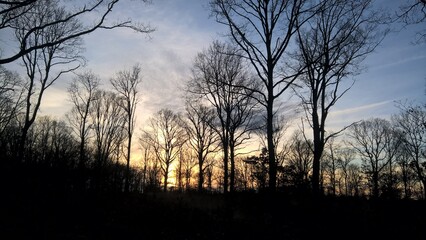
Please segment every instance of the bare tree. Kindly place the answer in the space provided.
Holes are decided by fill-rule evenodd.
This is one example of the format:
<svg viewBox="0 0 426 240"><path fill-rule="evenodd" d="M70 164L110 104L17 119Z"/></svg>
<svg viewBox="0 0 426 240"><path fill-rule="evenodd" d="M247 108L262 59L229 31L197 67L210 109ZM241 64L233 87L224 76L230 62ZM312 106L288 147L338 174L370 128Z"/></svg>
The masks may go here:
<svg viewBox="0 0 426 240"><path fill-rule="evenodd" d="M265 91L255 90L260 96L256 98L266 109L266 123L269 158L269 188L274 192L276 188L276 178L277 170L275 158L274 133L274 102L278 98L289 88L296 79L299 71L291 72L287 69L279 74L278 69L298 27L304 23L312 14L312 8L306 3L309 1L297 0L288 1L274 0L270 1L252 0L211 0L210 3L212 12L216 17L216 21L229 27L229 35L236 45L242 50L244 57L248 59L261 81Z"/></svg>
<svg viewBox="0 0 426 240"><path fill-rule="evenodd" d="M399 8L397 12L397 20L401 21L405 26L415 25L418 24L422 24L426 22L426 0L407 0L402 3ZM417 38L415 43L419 44L422 43L426 43L426 30L424 29L417 32Z"/></svg>
<svg viewBox="0 0 426 240"><path fill-rule="evenodd" d="M81 51L81 38L74 38L55 45L51 45L28 52L22 56L27 76L24 86L26 90L24 112L19 150L17 152L19 160L23 160L22 154L24 150L25 141L28 130L35 120L42 101L45 90L51 86L62 75L78 68L82 62ZM15 32L16 39L24 48L26 44L36 45L60 38L65 35L78 31L80 27L77 20L64 22L58 25L51 26L32 32L29 36L27 33L27 28L37 28L38 23L43 25L53 21L57 21L68 14L64 8L57 6L55 2L47 1L39 1L25 17L18 18L14 23L16 27Z"/></svg>
<svg viewBox="0 0 426 240"><path fill-rule="evenodd" d="M143 139L148 142L153 149L157 159L160 163L164 181L162 190L167 191L168 181L169 174L171 170L171 165L179 156L182 145L186 142L187 138L185 131L184 124L179 115L168 109L162 109L154 117L149 119L149 129L145 130L143 135Z"/></svg>
<svg viewBox="0 0 426 240"><path fill-rule="evenodd" d="M208 49L197 55L193 68L193 77L188 83L188 91L201 97L207 100L215 109L218 123L213 123L212 126L219 135L223 150L224 182L224 193L228 192L228 181L230 181L230 190L233 191L235 172L235 148L243 143L247 139L247 135L250 131L252 126L254 113L255 103L252 98L254 91L238 86L253 86L253 84L244 68L243 61L241 57L237 55L237 50L231 46L215 41ZM228 174L229 162L231 163L230 174Z"/></svg>
<svg viewBox="0 0 426 240"><path fill-rule="evenodd" d="M236 153L243 148L245 142L251 139L251 133L258 129L259 124L256 120L258 111L256 102L254 102L252 97L253 93L246 90L240 98L236 100L235 104L234 109L231 113L229 135L229 144L231 169L230 178L230 190L232 193L235 189L235 178L236 174L235 172L236 166L235 161L237 154L245 154L248 152Z"/></svg>
<svg viewBox="0 0 426 240"><path fill-rule="evenodd" d="M417 176L413 162L411 160L411 155L409 151L405 146L404 144L403 144L399 151L396 163L399 168L399 178L402 183L403 191L403 197L404 199L408 199L412 198L415 188L415 183L419 181L417 179L416 175ZM424 195L424 193L421 194Z"/></svg>
<svg viewBox="0 0 426 240"><path fill-rule="evenodd" d="M101 178L103 173L99 172L109 163L120 149L123 142L124 126L126 120L124 111L121 107L121 100L119 96L113 92L99 90L95 92L91 111L90 112L91 122L92 122L95 135L95 139L94 143L95 147L95 163L94 167L98 175L94 177ZM95 188L102 187L95 185ZM101 179L94 179L99 180Z"/></svg>
<svg viewBox="0 0 426 240"><path fill-rule="evenodd" d="M340 177L343 178L344 190L345 188L344 194L348 196L349 196L349 166L354 159L355 155L355 153L353 149L349 148L343 148L338 151L339 158L337 160L337 164L340 171Z"/></svg>
<svg viewBox="0 0 426 240"><path fill-rule="evenodd" d="M211 126L215 116L214 110L210 109L203 105L195 101L188 100L186 103L186 116L189 122L187 125L187 131L189 139L188 142L189 146L196 152L196 156L198 161L198 190L200 193L203 189L204 177L204 173L206 169L205 163L209 155L217 150L218 146L216 145L218 138L215 131Z"/></svg>
<svg viewBox="0 0 426 240"><path fill-rule="evenodd" d="M111 83L116 91L122 99L120 107L122 107L126 115L127 152L125 156L126 158L126 166L125 187L125 191L128 192L129 190L130 164L131 154L132 138L134 130L136 118L136 112L137 104L139 101L139 97L138 86L141 81L140 73L141 69L139 65L134 65L131 70L126 70L118 72L115 77L110 80Z"/></svg>
<svg viewBox="0 0 426 240"><path fill-rule="evenodd" d="M187 146L188 142L181 147L177 165L175 169L175 176L178 190L181 191L185 190L187 191L191 189L191 182L193 175L193 170L198 164L198 160L196 156L194 156L193 152L191 147Z"/></svg>
<svg viewBox="0 0 426 240"><path fill-rule="evenodd" d="M148 181L147 182L148 176L148 172L149 164L151 157L151 148L147 141L144 141L143 137L142 135L139 139L140 148L142 156L141 158L142 172L142 184L141 182L142 192L144 192L145 191Z"/></svg>
<svg viewBox="0 0 426 240"><path fill-rule="evenodd" d="M153 148L150 143L149 138L145 140L146 134L142 134L139 139L139 142L141 146L142 154L142 191L150 190L159 188L161 180L160 173L161 170L159 165L159 161L157 161Z"/></svg>
<svg viewBox="0 0 426 240"><path fill-rule="evenodd" d="M413 167L416 173L418 179L421 183L423 187L423 196L426 200L426 113L425 106L407 106L401 105L401 112L397 115L393 116L393 119L396 125L403 133L403 137L402 141L403 147L409 155Z"/></svg>
<svg viewBox="0 0 426 240"><path fill-rule="evenodd" d="M22 80L17 73L12 72L0 65L0 138L13 120L17 121L17 115L20 110L22 110L22 97L24 92L22 86Z"/></svg>
<svg viewBox="0 0 426 240"><path fill-rule="evenodd" d="M141 23L132 23L131 19L109 23L107 18L119 1L117 0L97 0L83 3L79 2L82 5L75 7L67 6L67 1L51 0L25 0L23 1L0 1L0 32L15 31L17 30L21 32L21 37L19 42L13 48L15 51L10 56L0 57L0 64L10 63L26 55L38 50L49 48L78 40L83 36L93 32L98 29L129 28L142 33L151 33L154 29ZM44 39L44 41L34 41L34 37L38 36L42 32L51 32L51 29L63 29L66 26L73 26L72 30L64 31L63 34L50 38ZM62 11L63 13L54 18L45 18L40 22L41 16L51 16L52 6L56 6L54 11ZM85 17L91 17L91 24L84 24L79 20ZM23 21L31 23L24 27L18 23Z"/></svg>
<svg viewBox="0 0 426 240"><path fill-rule="evenodd" d="M62 168L66 167L71 169L75 168L77 154L77 143L72 135L72 130L64 121L60 121L48 116L43 116L38 118L32 128L34 135L31 146L33 154L32 157L32 161L44 167L57 167Z"/></svg>
<svg viewBox="0 0 426 240"><path fill-rule="evenodd" d="M67 115L68 120L80 141L79 148L79 161L78 165L80 170L83 170L86 166L86 151L91 123L89 122L90 118L90 111L92 108L92 102L94 101L95 93L98 88L100 79L93 73L88 71L77 75L73 80L69 86L68 91L70 100L73 105L71 111Z"/></svg>
<svg viewBox="0 0 426 240"><path fill-rule="evenodd" d="M326 0L319 10L316 15L307 22L309 23L298 29L297 34L298 49L295 58L305 71L302 77L306 92L296 88L296 94L301 98L309 124L312 129L314 158L313 165L312 186L315 194L319 194L320 162L326 142L343 130L327 135L326 126L327 118L333 106L354 84L345 84L344 80L359 73L361 63L368 54L372 52L383 39L387 32L379 31L381 16L378 12L372 10L372 0L352 0L348 1L336 0Z"/></svg>
<svg viewBox="0 0 426 240"><path fill-rule="evenodd" d="M337 151L339 147L335 142L334 144L334 138L333 140L327 142L326 148L328 148L324 154L324 157L323 164L321 164L321 168L324 168L324 171L328 178L328 181L329 187L327 190L331 191L331 193L334 197L336 195L337 185L338 180L337 177L338 163L339 159L338 156Z"/></svg>
<svg viewBox="0 0 426 240"><path fill-rule="evenodd" d="M214 159L210 159L212 160L207 162L206 167L205 173L206 177L205 176L206 180L205 181L207 186L206 186L208 191L213 191L213 182L215 177L214 164Z"/></svg>
<svg viewBox="0 0 426 240"><path fill-rule="evenodd" d="M359 165L352 163L351 162L348 166L348 190L351 196L359 196L364 193L362 187L363 183L363 178L362 171Z"/></svg>
<svg viewBox="0 0 426 240"><path fill-rule="evenodd" d="M24 1L2 1L0 4L0 30L10 28L13 21L26 13L35 5L37 0L26 0Z"/></svg>
<svg viewBox="0 0 426 240"><path fill-rule="evenodd" d="M374 118L374 119L362 121L351 126L349 135L352 140L350 144L360 156L363 163L363 167L366 174L369 178L372 190L371 194L375 198L379 197L379 182L382 176L383 172L389 161L389 157L387 149L389 146L386 140L391 132L391 125L389 121L382 119Z"/></svg>
<svg viewBox="0 0 426 240"><path fill-rule="evenodd" d="M237 169L236 167L237 175L237 184L236 184L241 190L246 191L253 190L255 181L254 174L254 167L251 161L249 160L254 160L254 157L249 158L245 159L239 159L239 161L237 161Z"/></svg>
<svg viewBox="0 0 426 240"><path fill-rule="evenodd" d="M296 131L293 135L287 146L289 149L285 157L285 164L292 167L293 183L298 187L304 189L306 188L309 181L310 176L312 173L312 167L313 155L311 150L312 146L312 142L304 138L302 132Z"/></svg>

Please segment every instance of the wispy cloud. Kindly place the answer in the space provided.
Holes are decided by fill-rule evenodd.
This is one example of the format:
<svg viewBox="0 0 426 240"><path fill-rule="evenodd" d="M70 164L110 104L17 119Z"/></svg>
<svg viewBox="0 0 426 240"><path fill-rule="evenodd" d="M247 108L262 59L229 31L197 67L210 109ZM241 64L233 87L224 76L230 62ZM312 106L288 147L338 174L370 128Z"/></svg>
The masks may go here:
<svg viewBox="0 0 426 240"><path fill-rule="evenodd" d="M368 104L360 106L338 110L330 113L330 117L337 117L341 116L357 114L362 113L366 111L369 111L380 108L394 101L392 100L387 100L385 101L384 101Z"/></svg>
<svg viewBox="0 0 426 240"><path fill-rule="evenodd" d="M392 62L388 62L381 64L373 65L369 68L372 70L379 70L387 68L389 68L412 62L426 59L426 55L421 54L419 55L406 57L404 58L400 58L397 60Z"/></svg>
<svg viewBox="0 0 426 240"><path fill-rule="evenodd" d="M327 123L327 129L333 131L337 131L357 121L364 120L371 118L389 118L394 111L394 100L385 100L387 101L382 101L363 105L354 107L346 108L330 112L329 117Z"/></svg>

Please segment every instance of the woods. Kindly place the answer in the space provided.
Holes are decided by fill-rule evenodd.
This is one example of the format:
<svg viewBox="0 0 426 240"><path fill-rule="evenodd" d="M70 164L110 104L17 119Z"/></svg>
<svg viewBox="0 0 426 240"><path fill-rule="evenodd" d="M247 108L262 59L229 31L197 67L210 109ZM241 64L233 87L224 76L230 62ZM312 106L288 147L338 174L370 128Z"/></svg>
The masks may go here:
<svg viewBox="0 0 426 240"><path fill-rule="evenodd" d="M100 30L117 31L124 38L130 38L125 30L132 30L145 37L157 30L148 24L133 21L126 17L114 21L109 18L121 1L89 1L84 3L63 1L0 1L0 30L2 37L0 49L0 183L10 206L17 209L28 207L32 211L20 214L36 221L39 216L38 206L28 203L32 199L46 211L70 207L69 213L78 222L89 215L105 229L115 225L100 217L102 211L111 207L104 214L114 221L131 216L132 220L144 214L158 222L154 225L144 217L144 230L157 229L169 239L183 228L190 232L191 217L196 218L195 233L187 235L196 240L199 236L222 238L221 231L229 236L272 237L287 228L286 237L300 239L306 229L318 232L339 217L339 211L347 212L345 219L352 224L365 219L358 236L365 235L377 221L393 217L392 208L401 213L407 209L424 211L420 204L426 199L426 104L422 98L417 101L395 101L393 115L366 115L337 129L331 127L335 112L345 113L345 106L339 105L357 86L357 79L366 68L365 61L388 37L396 32L392 24L400 24L401 28L424 23L425 1L406 1L393 13L381 11L373 0L351 1L329 0L320 1L298 0L287 1L265 0L210 0L207 5L211 20L226 29L221 39L211 40L193 56L185 70L181 70L182 84L173 89L182 96L167 106L166 89L175 83L173 79L166 79L166 86L148 81L147 65L156 61L123 61L124 67L108 66L114 73L90 70L90 63L84 53L84 40L89 34ZM45 113L47 96L57 85L66 86L66 114L55 117ZM417 237L418 222L425 218L417 216L406 223ZM160 86L161 97L153 98L143 94ZM424 31L419 31L414 39L415 44L424 44ZM168 213L183 221L175 225L169 224ZM311 218L305 229L299 212ZM72 223L67 223L75 228L72 234L87 231ZM11 222L17 223L19 217L10 209ZM345 223L339 222L337 232L346 232ZM221 226L217 233L204 224ZM137 228L125 220L132 232ZM60 229L51 220L39 217ZM22 228L32 228L26 222Z"/></svg>
<svg viewBox="0 0 426 240"><path fill-rule="evenodd" d="M369 0L350 4L332 0L315 3L306 1L277 2L273 1L211 1L210 8L217 21L229 27L230 43L215 41L206 49L199 52L193 62L192 73L183 89L185 93L186 114L165 108L150 119L146 127L136 126L137 105L140 100L140 86L144 73L140 65L119 71L109 79L113 91L103 89L102 80L95 72L78 70L85 62L81 51L84 26L73 16L93 10L96 6L74 13L68 12L57 1L46 4L34 1L4 9L4 28L14 28L18 44L34 46L20 53L27 75L21 75L2 67L1 110L3 164L41 164L46 167L57 166L52 162L62 162L74 176L68 187L82 190L112 188L119 191L144 191L162 186L164 192L170 187L184 192L192 189L224 192L247 191L289 191L288 189L302 189L315 195L358 195L374 197L389 194L397 198L424 198L425 192L425 140L424 105L399 104L400 112L390 120L375 118L353 123L336 132L327 132L326 123L332 107L355 85L347 78L358 75L363 59L379 45L389 31L382 20L386 17L377 13ZM74 72L75 76L67 89L72 108L63 120L38 115L44 94L61 76ZM302 122L307 122L312 132L312 138L305 126L292 134L285 129L295 122L285 109L274 107L274 101L287 91L299 97L306 115ZM137 129L141 154L136 159L132 159L134 133ZM245 150L256 138L264 147L254 152ZM108 28L130 27L130 22L123 22ZM293 43L296 51L286 51ZM9 14L19 10L15 18ZM147 28L141 32L146 33L152 30ZM61 152L66 158L58 158Z"/></svg>

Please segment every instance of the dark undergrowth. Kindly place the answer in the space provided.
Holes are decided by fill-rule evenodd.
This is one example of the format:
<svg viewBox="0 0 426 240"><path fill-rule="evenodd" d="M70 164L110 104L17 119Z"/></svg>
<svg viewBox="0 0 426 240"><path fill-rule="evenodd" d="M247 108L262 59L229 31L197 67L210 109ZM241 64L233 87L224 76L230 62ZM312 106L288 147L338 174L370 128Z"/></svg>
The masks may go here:
<svg viewBox="0 0 426 240"><path fill-rule="evenodd" d="M308 196L289 196L285 194L268 194L240 193L231 195L184 193L153 193L139 194L109 193L78 193L66 191L33 190L29 189L25 191L10 191L2 193L1 216L1 239L313 239L394 239L426 239L424 228L426 221L425 201L375 200L324 197L315 199Z"/></svg>

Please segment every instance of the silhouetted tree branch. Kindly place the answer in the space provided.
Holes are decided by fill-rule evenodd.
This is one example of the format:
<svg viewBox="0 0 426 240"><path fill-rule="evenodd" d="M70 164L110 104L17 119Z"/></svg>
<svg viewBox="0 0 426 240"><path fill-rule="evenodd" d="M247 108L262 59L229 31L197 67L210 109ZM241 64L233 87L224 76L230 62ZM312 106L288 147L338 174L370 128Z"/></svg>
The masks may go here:
<svg viewBox="0 0 426 240"><path fill-rule="evenodd" d="M107 18L119 0L98 0L88 3L84 3L82 7L76 8L71 11L66 11L64 6L61 6L62 1L56 0L29 0L25 1L4 1L0 2L0 14L1 18L0 27L0 31L12 30L21 32L21 37L16 50L9 56L0 56L0 64L10 63L25 55L37 50L56 46L75 39L79 39L83 36L100 29L129 28L138 32L147 33L154 31L154 29L141 23L132 23L132 20L121 21L114 23L108 23ZM60 28L71 25L74 25L73 31L68 31L61 35L54 38L45 39L45 41L33 41L34 36L41 32L46 32L53 28ZM35 13L40 16L49 15L53 9L45 8L40 8L44 5L55 6L55 11L61 11L64 13L59 16L42 21L36 21L37 17L34 14L34 7L43 11ZM86 25L80 22L82 17L97 15L92 25ZM25 26L16 23L24 21L32 21L32 24Z"/></svg>
<svg viewBox="0 0 426 240"><path fill-rule="evenodd" d="M139 65L134 65L131 70L127 70L121 71L117 73L116 77L112 78L110 81L118 95L122 98L120 106L121 106L126 114L127 151L125 156L126 158L126 170L125 191L128 192L129 190L130 166L131 150L132 138L135 126L136 116L136 110L139 99L138 85L140 84L141 80L140 73L141 69Z"/></svg>
<svg viewBox="0 0 426 240"><path fill-rule="evenodd" d="M313 163L313 172L312 181L314 193L319 194L320 162L325 145L330 138L334 137L346 128L334 133L326 133L326 122L331 109L354 84L344 84L344 80L351 76L358 74L361 67L361 62L374 50L387 34L387 30L380 31L382 17L380 13L371 10L372 0L354 1L326 0L313 18L309 19L307 24L297 30L298 51L294 56L299 65L306 71L301 75L303 87L308 91L296 87L295 92L301 99L310 125L312 129L314 158Z"/></svg>
<svg viewBox="0 0 426 240"><path fill-rule="evenodd" d="M266 108L266 118L267 122L266 127L267 132L269 165L269 186L271 191L275 191L276 185L276 173L275 148L273 140L274 130L273 122L274 116L274 103L293 83L301 71L282 73L278 73L278 65L282 63L283 57L287 51L296 30L308 19L312 16L315 6L309 6L308 1L296 0L286 1L234 0L212 0L210 2L212 14L216 17L216 22L226 25L229 29L229 35L234 42L244 54L244 56L251 64L253 68L264 87L264 91L258 96L260 100Z"/></svg>

